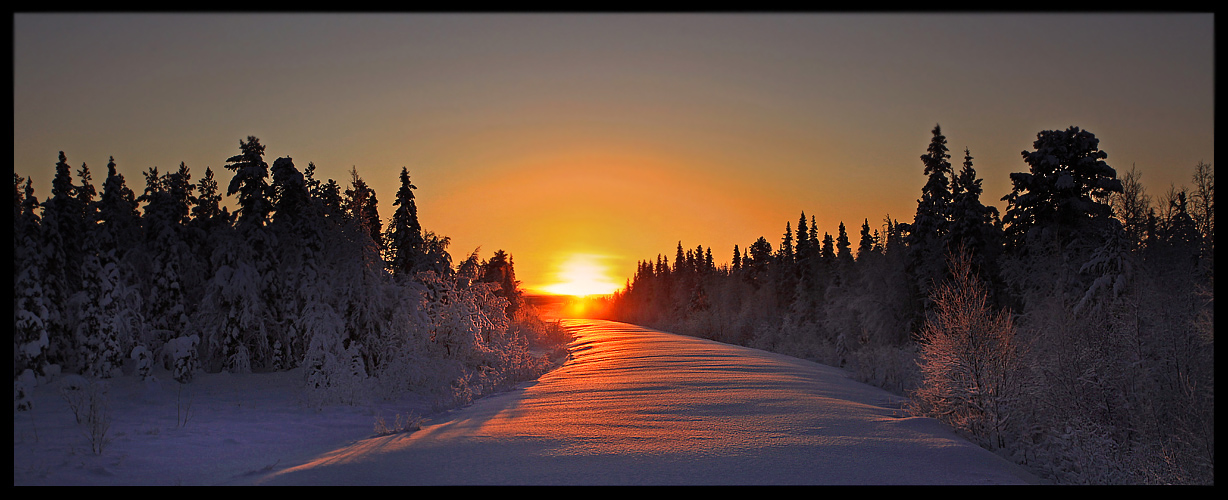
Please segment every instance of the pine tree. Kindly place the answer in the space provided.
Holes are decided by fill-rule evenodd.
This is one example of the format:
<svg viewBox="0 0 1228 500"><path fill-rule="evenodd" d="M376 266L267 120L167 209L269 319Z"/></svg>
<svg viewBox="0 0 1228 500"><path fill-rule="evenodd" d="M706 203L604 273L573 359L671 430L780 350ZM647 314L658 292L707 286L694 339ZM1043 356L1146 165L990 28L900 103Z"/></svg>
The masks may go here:
<svg viewBox="0 0 1228 500"><path fill-rule="evenodd" d="M1090 132L1074 127L1061 131L1049 130L1039 132L1033 144L1035 151L1024 151L1020 154L1029 166L1029 173L1011 173L1012 192L1001 199L1009 204L1002 221L1006 227L1007 242L1013 250L1021 248L1033 230L1039 230L1037 237L1049 234L1061 245L1076 236L1097 237L1088 225L1112 215L1112 208L1106 203L1110 195L1122 192L1122 185L1114 170L1104 162L1108 155L1099 148L1099 140Z"/></svg>
<svg viewBox="0 0 1228 500"><path fill-rule="evenodd" d="M830 234L825 232L822 244L821 256L823 261L829 265L835 262L836 256L834 248L834 241Z"/></svg>
<svg viewBox="0 0 1228 500"><path fill-rule="evenodd" d="M772 259L772 250L770 245L765 238L761 236L751 246L748 250L750 257L750 266L754 271L756 275L768 269ZM744 266L747 264L744 261Z"/></svg>
<svg viewBox="0 0 1228 500"><path fill-rule="evenodd" d="M16 221L15 260L21 264L14 271L14 377L28 370L46 375L45 369L48 363L47 354L50 338L51 312L44 289L44 277L46 273L45 255L39 227L40 219L37 210L39 203L34 194L31 178L26 178L23 192L20 200L22 204L20 216Z"/></svg>
<svg viewBox="0 0 1228 500"><path fill-rule="evenodd" d="M998 227L998 212L996 207L984 205L979 199L982 192L981 179L977 179L970 152L966 147L963 166L953 185L952 217L948 250L953 251L962 248L968 252L975 272L988 278L996 275L995 264L1001 243L1001 233Z"/></svg>
<svg viewBox="0 0 1228 500"><path fill-rule="evenodd" d="M859 244L857 255L857 261L860 262L867 258L874 250L876 238L871 235L869 226L868 225L868 219L865 219L861 228Z"/></svg>
<svg viewBox="0 0 1228 500"><path fill-rule="evenodd" d="M915 247L933 247L942 243L948 230L950 205L952 198L950 187L950 179L952 172L945 136L941 132L940 128L937 124L932 132L933 136L926 154L921 156L927 181L922 190L922 196L918 203L917 211L907 243ZM942 254L941 248L937 253Z"/></svg>
<svg viewBox="0 0 1228 500"><path fill-rule="evenodd" d="M845 226L841 221L838 228L838 234L836 242L837 254L838 261L845 265L851 263L853 259L851 252L851 244L848 237Z"/></svg>
<svg viewBox="0 0 1228 500"><path fill-rule="evenodd" d="M684 251L680 240L677 246L675 259L673 269L674 274L680 276L685 275L684 268L686 260Z"/></svg>
<svg viewBox="0 0 1228 500"><path fill-rule="evenodd" d="M140 228L140 215L138 209L138 202L133 191L127 186L123 175L118 173L113 157L111 157L107 166L108 172L99 201L98 216L102 224L107 230L110 240L102 243L104 249L115 248L117 258L122 259L139 236Z"/></svg>
<svg viewBox="0 0 1228 500"><path fill-rule="evenodd" d="M795 253L795 260L799 267L807 265L811 255L811 249L809 237L809 230L807 226L804 210L800 215L797 227L797 237Z"/></svg>
<svg viewBox="0 0 1228 500"><path fill-rule="evenodd" d="M407 168L403 167L400 176L401 185L394 202L395 210L385 236L385 246L389 268L394 277L405 279L412 278L417 261L421 259L423 240L413 190L417 188L411 183Z"/></svg>
<svg viewBox="0 0 1228 500"><path fill-rule="evenodd" d="M145 173L146 189L138 201L145 202L143 224L146 233L147 265L144 303L144 316L155 338L146 339L155 350L169 340L178 336L187 328L189 312L184 292L187 288L182 279L183 257L189 253L183 242L182 219L190 209L185 202L182 186L186 183L178 172L159 175L156 167L152 167Z"/></svg>
<svg viewBox="0 0 1228 500"><path fill-rule="evenodd" d="M240 154L230 157L227 161L226 168L235 172L227 189L227 196L238 194L238 208L236 212L236 222L240 225L265 226L272 208L269 198L271 193L268 182L269 170L267 163L263 159L265 148L255 136L249 136L246 141L240 140Z"/></svg>
<svg viewBox="0 0 1228 500"><path fill-rule="evenodd" d="M52 195L43 202L42 220L40 226L42 253L44 259L43 292L49 319L47 326L50 342L48 350L49 363L61 365L68 370L76 369L74 356L77 350L72 325L74 312L68 301L81 286L81 266L82 256L80 243L84 228L83 210L80 206L64 152L60 152L52 185Z"/></svg>
<svg viewBox="0 0 1228 500"><path fill-rule="evenodd" d="M778 250L777 261L783 268L791 268L794 259L793 248L793 234L789 222L786 222L786 230L782 239L782 242Z"/></svg>
<svg viewBox="0 0 1228 500"><path fill-rule="evenodd" d="M732 271L736 272L741 269L742 261L740 254L738 245L736 244L734 245L733 256L731 266Z"/></svg>
<svg viewBox="0 0 1228 500"><path fill-rule="evenodd" d="M351 188L345 191L345 204L347 216L358 225L369 239L365 244L370 245L370 250L377 259L380 255L382 244L382 224L378 216L376 194L357 173L356 166L351 169Z"/></svg>

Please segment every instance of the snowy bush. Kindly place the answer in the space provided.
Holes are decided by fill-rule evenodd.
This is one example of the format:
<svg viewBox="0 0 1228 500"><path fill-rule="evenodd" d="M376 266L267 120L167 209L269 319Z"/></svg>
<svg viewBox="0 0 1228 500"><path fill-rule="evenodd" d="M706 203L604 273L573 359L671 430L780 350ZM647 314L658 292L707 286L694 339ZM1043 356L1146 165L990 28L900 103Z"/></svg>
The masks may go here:
<svg viewBox="0 0 1228 500"><path fill-rule="evenodd" d="M390 425L385 419L383 415L377 415L374 427L374 432L376 436L382 436L410 432L412 432L420 429L424 419L411 412L407 414L396 413L394 422Z"/></svg>
<svg viewBox="0 0 1228 500"><path fill-rule="evenodd" d="M24 369L14 382L14 407L15 411L30 411L33 407L32 395L37 382L32 369Z"/></svg>
<svg viewBox="0 0 1228 500"><path fill-rule="evenodd" d="M173 338L163 346L163 357L171 363L172 377L180 383L189 383L193 379L194 373L200 369L200 365L197 348L199 344L199 337L194 335Z"/></svg>

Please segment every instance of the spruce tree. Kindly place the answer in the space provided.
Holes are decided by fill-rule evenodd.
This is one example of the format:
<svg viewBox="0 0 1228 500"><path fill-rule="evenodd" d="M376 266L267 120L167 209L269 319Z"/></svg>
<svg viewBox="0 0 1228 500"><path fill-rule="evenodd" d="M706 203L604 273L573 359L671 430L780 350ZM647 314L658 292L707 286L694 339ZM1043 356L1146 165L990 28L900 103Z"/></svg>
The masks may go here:
<svg viewBox="0 0 1228 500"><path fill-rule="evenodd" d="M782 238L782 242L778 250L777 261L782 267L791 269L794 257L793 250L793 234L789 222L786 222L786 230Z"/></svg>
<svg viewBox="0 0 1228 500"><path fill-rule="evenodd" d="M836 242L837 256L838 261L846 265L852 262L853 258L851 251L851 244L846 231L845 225L840 221L838 228L838 234Z"/></svg>
<svg viewBox="0 0 1228 500"><path fill-rule="evenodd" d="M14 275L14 376L28 369L45 376L48 363L47 354L50 340L51 310L44 287L47 265L39 226L41 221L37 210L40 205L34 194L31 178L25 178L25 186L21 197L22 207L15 234L19 239L15 243L15 260L20 262Z"/></svg>
<svg viewBox="0 0 1228 500"><path fill-rule="evenodd" d="M228 158L226 168L235 172L228 186L226 196L238 194L238 208L236 212L236 223L242 226L264 226L273 208L269 200L270 194L268 165L263 159L265 148L255 136L249 136L246 141L240 140L240 154Z"/></svg>
<svg viewBox="0 0 1228 500"><path fill-rule="evenodd" d="M984 205L979 199L982 192L981 179L977 178L970 153L966 147L962 170L955 179L953 191L954 195L951 210L952 217L948 252L958 252L961 248L968 253L975 273L988 279L996 273L992 265L997 259L1001 242L1000 230L997 226L998 214L996 207Z"/></svg>
<svg viewBox="0 0 1228 500"><path fill-rule="evenodd" d="M857 261L859 262L864 260L873 252L876 238L872 237L868 223L868 219L865 219L861 228L860 233L859 247L857 253Z"/></svg>
<svg viewBox="0 0 1228 500"><path fill-rule="evenodd" d="M1108 155L1100 149L1098 139L1090 132L1072 126L1063 131L1049 130L1039 132L1033 144L1034 150L1021 152L1024 161L1029 167L1029 171L1010 174L1013 191L1001 199L1009 204L1003 218L1008 246L1012 249L1020 249L1029 237L1055 237L1059 246L1076 236L1096 238L1095 231L1089 228L1094 222L1111 216L1112 210L1107 202L1110 195L1122 192L1122 185L1114 170L1104 161Z"/></svg>
<svg viewBox="0 0 1228 500"><path fill-rule="evenodd" d="M423 242L422 231L418 218L413 190L417 188L411 183L407 168L403 167L400 176L401 183L394 202L395 209L385 236L385 248L388 255L388 266L394 277L401 279L412 278L417 261L421 259Z"/></svg>
<svg viewBox="0 0 1228 500"><path fill-rule="evenodd" d="M74 311L68 301L81 286L81 237L84 229L83 210L80 206L65 155L60 152L52 185L51 197L44 201L40 227L42 252L44 259L43 291L50 320L47 326L50 342L48 349L48 361L52 364L59 364L70 371L77 368L74 357L76 352L75 339L72 329Z"/></svg>
<svg viewBox="0 0 1228 500"><path fill-rule="evenodd" d="M952 173L945 136L941 132L940 128L937 124L932 132L933 136L925 154L921 156L927 181L922 190L922 196L919 200L916 214L907 243L912 246L929 250L942 243L948 230L950 204L952 199L950 180Z"/></svg>

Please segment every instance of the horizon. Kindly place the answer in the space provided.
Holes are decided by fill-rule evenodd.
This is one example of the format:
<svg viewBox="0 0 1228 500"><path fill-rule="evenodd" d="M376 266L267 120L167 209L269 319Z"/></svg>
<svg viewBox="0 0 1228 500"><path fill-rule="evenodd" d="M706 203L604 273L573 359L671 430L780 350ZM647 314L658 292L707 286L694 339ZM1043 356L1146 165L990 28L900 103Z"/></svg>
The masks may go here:
<svg viewBox="0 0 1228 500"><path fill-rule="evenodd" d="M64 151L73 170L89 163L98 188L110 155L134 192L142 191L141 173L153 166L166 171L186 162L196 182L208 166L223 185L225 159L238 153L237 141L252 134L267 146L266 161L290 155L300 170L314 162L318 177L346 183L352 166L380 197L380 216L390 218L399 168L408 167L423 228L451 238L456 263L478 247L483 259L500 248L512 256L525 291L563 290L562 267L576 255L591 255L606 270L591 281L620 288L640 260L671 255L676 245L711 248L718 266L762 235L776 247L786 225L804 212L833 236L838 225L879 227L884 216L910 223L925 178L920 160L936 122L948 139L954 165L969 147L988 204L1003 209L1011 172L1027 171L1019 156L1042 131L1078 126L1095 134L1119 178L1135 166L1152 196L1187 183L1194 163L1214 160L1213 14L424 14L18 14L14 15L15 172L33 178L38 197L48 194L56 152Z"/></svg>

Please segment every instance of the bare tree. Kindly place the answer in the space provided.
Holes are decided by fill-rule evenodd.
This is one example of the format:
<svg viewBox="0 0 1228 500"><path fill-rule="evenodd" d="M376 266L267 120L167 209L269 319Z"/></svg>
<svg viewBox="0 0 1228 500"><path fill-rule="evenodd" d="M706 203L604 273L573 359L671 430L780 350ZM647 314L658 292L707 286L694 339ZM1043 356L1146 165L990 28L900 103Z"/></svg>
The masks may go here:
<svg viewBox="0 0 1228 500"><path fill-rule="evenodd" d="M961 249L947 258L953 276L931 294L935 305L933 316L927 320L920 337L920 364L923 380L913 396L914 411L923 415L934 417L970 434L984 445L994 448L1006 447L1006 433L1016 412L1013 406L1018 395L1021 349L1010 313L1005 310L993 311L989 304L987 289L973 271L970 255Z"/></svg>

